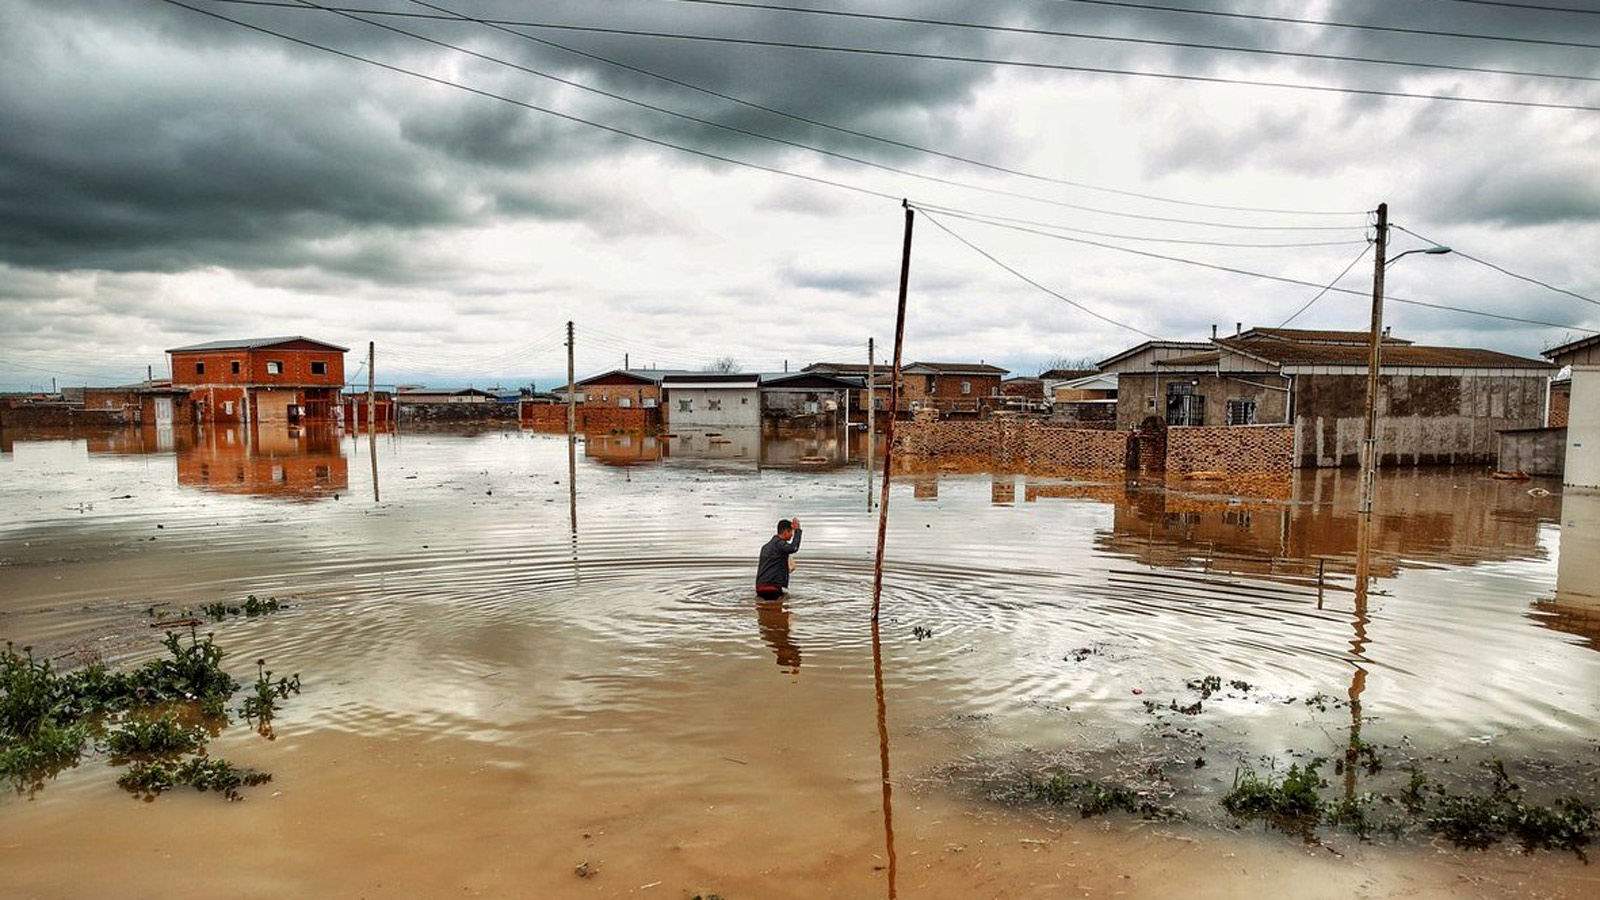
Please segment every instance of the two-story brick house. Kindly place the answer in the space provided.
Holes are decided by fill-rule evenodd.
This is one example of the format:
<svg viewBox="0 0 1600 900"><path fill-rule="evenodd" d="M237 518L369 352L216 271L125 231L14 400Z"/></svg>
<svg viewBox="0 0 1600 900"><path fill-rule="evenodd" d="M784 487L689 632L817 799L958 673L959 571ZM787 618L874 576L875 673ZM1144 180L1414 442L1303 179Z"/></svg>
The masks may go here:
<svg viewBox="0 0 1600 900"><path fill-rule="evenodd" d="M277 337L207 342L169 350L173 387L187 389L196 421L211 423L242 423L272 421L333 420L344 378L344 347L300 336Z"/></svg>

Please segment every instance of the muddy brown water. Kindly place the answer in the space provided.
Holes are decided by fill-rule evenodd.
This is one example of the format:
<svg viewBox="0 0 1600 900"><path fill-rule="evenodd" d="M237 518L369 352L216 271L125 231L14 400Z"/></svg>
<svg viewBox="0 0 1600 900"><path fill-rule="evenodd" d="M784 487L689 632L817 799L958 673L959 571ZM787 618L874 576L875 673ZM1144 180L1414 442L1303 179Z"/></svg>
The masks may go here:
<svg viewBox="0 0 1600 900"><path fill-rule="evenodd" d="M565 438L514 431L401 433L368 438L285 429L0 436L0 636L50 651L134 662L157 649L145 610L271 594L294 604L285 613L213 626L241 677L258 656L305 679L268 741L236 726L211 751L275 775L237 804L185 791L144 804L121 792L104 757L89 756L34 795L0 798L0 892L30 896L331 895L883 896L889 887L881 765L889 766L899 896L1595 894L1598 876L1571 856L1327 838L1319 845L1228 823L1216 810L1238 764L1286 764L1297 753L1340 754L1353 727L1391 754L1468 762L1491 757L1546 766L1554 789L1595 798L1600 709L1600 501L1457 469L1385 474L1379 485L1371 589L1359 609L1353 587L1355 473L1306 472L1258 497L1229 497L1202 484L1153 485L979 473L896 476L882 601L883 742L868 616L876 514L867 510L860 445L830 434L783 437L594 435L580 442L573 504ZM1174 782L1185 822L1091 819L994 803L984 780L1030 759L1075 760L1093 774L1192 752L1210 763ZM754 554L781 514L804 520L804 547L790 598L759 607L750 595ZM1188 697L1186 682L1210 674L1251 684L1190 718L1147 712L1143 701Z"/></svg>

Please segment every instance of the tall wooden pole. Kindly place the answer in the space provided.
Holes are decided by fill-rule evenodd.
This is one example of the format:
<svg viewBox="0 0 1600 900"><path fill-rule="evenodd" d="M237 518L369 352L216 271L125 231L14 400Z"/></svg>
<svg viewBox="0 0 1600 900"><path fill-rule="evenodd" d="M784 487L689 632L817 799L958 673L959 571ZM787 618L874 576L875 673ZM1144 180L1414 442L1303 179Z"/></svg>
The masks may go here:
<svg viewBox="0 0 1600 900"><path fill-rule="evenodd" d="M567 338L566 342L567 354L567 369L568 379L566 392L568 413L567 420L567 429L569 436L575 434L575 390L574 383L575 379L574 368L574 326L572 321L567 321L566 326Z"/></svg>
<svg viewBox="0 0 1600 900"><path fill-rule="evenodd" d="M569 476L569 510L573 540L576 541L576 496L575 473L576 468L575 445L576 414L575 409L574 325L570 320L566 323L567 335L567 417Z"/></svg>
<svg viewBox="0 0 1600 900"><path fill-rule="evenodd" d="M1383 328L1383 298L1388 230L1388 212L1386 203L1380 203L1377 208L1374 275L1369 342L1368 375L1362 458L1360 508L1361 514L1368 515L1372 512L1378 452L1376 430L1377 407L1380 384L1382 334Z"/></svg>
<svg viewBox="0 0 1600 900"><path fill-rule="evenodd" d="M369 434L374 432L375 414L375 373L374 369L375 359L375 343L369 340L369 358L367 367L368 373L368 386L366 402L366 411L367 427Z"/></svg>
<svg viewBox="0 0 1600 900"><path fill-rule="evenodd" d="M874 339L869 337L867 344L868 355L867 376L867 427L866 454L867 476L867 502L870 511L872 504L872 490L876 463L875 446L875 384Z"/></svg>
<svg viewBox="0 0 1600 900"><path fill-rule="evenodd" d="M914 217L914 211L905 204L903 248L899 287L888 417L884 445L884 467L880 502L872 601L872 622L878 622L881 602L882 572L890 494L892 454L899 393L904 328Z"/></svg>

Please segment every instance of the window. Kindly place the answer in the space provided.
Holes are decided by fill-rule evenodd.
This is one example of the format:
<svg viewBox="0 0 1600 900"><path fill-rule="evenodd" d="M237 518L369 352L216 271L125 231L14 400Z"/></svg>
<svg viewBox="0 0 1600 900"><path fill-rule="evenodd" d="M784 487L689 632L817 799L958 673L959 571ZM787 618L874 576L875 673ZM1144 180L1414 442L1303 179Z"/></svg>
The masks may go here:
<svg viewBox="0 0 1600 900"><path fill-rule="evenodd" d="M720 411L722 408L722 401L719 399L708 399L707 406L708 411Z"/></svg>
<svg viewBox="0 0 1600 900"><path fill-rule="evenodd" d="M971 382L963 380L960 384L960 394L967 395L971 394L972 388Z"/></svg>
<svg viewBox="0 0 1600 900"><path fill-rule="evenodd" d="M656 408L658 403L657 399L648 397L643 399L643 403L642 404L644 408Z"/></svg>
<svg viewBox="0 0 1600 900"><path fill-rule="evenodd" d="M692 399L680 399L678 409L681 412L692 412Z"/></svg>
<svg viewBox="0 0 1600 900"><path fill-rule="evenodd" d="M268 361L266 365L266 373L269 375L282 375L282 361Z"/></svg>
<svg viewBox="0 0 1600 900"><path fill-rule="evenodd" d="M1226 404L1227 425L1233 426L1238 425L1252 425L1257 423L1256 412L1256 401L1243 399L1229 399Z"/></svg>
<svg viewBox="0 0 1600 900"><path fill-rule="evenodd" d="M197 375L201 375L205 374L205 362L195 362L195 372Z"/></svg>
<svg viewBox="0 0 1600 900"><path fill-rule="evenodd" d="M231 416L234 412L234 403L231 401L225 401L223 405L224 407L224 413Z"/></svg>
<svg viewBox="0 0 1600 900"><path fill-rule="evenodd" d="M325 361L312 361L310 364L310 370L312 375L327 375L327 365Z"/></svg>
<svg viewBox="0 0 1600 900"><path fill-rule="evenodd" d="M741 405L748 405L749 399L748 397L741 397Z"/></svg>
<svg viewBox="0 0 1600 900"><path fill-rule="evenodd" d="M629 408L632 406L632 402L631 398L625 397L618 397L618 406L622 408Z"/></svg>
<svg viewBox="0 0 1600 900"><path fill-rule="evenodd" d="M230 362L230 370L232 374L240 374L241 370L241 363L236 360Z"/></svg>
<svg viewBox="0 0 1600 900"><path fill-rule="evenodd" d="M1189 381L1169 383L1167 389L1167 424L1173 426L1196 426L1204 424L1205 396L1195 393L1196 386Z"/></svg>

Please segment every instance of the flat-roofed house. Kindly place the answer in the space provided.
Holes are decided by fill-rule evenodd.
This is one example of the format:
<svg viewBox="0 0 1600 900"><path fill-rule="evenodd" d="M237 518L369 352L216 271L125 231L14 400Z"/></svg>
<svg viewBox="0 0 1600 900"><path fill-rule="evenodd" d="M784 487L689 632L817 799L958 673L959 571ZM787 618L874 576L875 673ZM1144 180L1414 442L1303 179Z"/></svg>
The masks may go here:
<svg viewBox="0 0 1600 900"><path fill-rule="evenodd" d="M1001 381L1008 373L1007 369L983 363L955 362L916 362L901 369L903 381L900 400L903 409L936 408L942 413L980 413L994 397L1000 396Z"/></svg>
<svg viewBox="0 0 1600 900"><path fill-rule="evenodd" d="M832 427L842 424L848 416L851 394L862 387L861 380L812 372L762 374L760 378L761 413L763 421L777 425Z"/></svg>
<svg viewBox="0 0 1600 900"><path fill-rule="evenodd" d="M761 420L760 375L753 373L683 373L664 376L661 383L667 423L673 428L723 429L760 428Z"/></svg>
<svg viewBox="0 0 1600 900"><path fill-rule="evenodd" d="M1564 472L1563 481L1565 485L1590 491L1600 490L1600 335L1595 335L1552 348L1543 353L1556 366L1572 367L1565 392L1564 423L1566 428Z"/></svg>
<svg viewBox="0 0 1600 900"><path fill-rule="evenodd" d="M344 378L344 347L300 336L276 337L214 341L169 349L172 386L187 389L196 420L209 423L315 420L333 420Z"/></svg>

